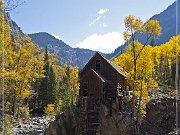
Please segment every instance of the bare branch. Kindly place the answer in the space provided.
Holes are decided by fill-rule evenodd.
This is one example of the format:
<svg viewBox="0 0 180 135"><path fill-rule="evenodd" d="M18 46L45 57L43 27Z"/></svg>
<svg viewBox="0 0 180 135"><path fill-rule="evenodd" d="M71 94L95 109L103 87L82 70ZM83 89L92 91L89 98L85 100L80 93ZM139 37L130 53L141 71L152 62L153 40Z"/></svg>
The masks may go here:
<svg viewBox="0 0 180 135"><path fill-rule="evenodd" d="M147 39L140 51L138 53L135 59L136 60L137 60L140 54L144 48L148 43L149 39L152 37L152 33L151 33L147 35Z"/></svg>
<svg viewBox="0 0 180 135"><path fill-rule="evenodd" d="M5 11L10 11L15 9L19 6L23 5L27 2L24 0L4 0L5 8L6 6Z"/></svg>

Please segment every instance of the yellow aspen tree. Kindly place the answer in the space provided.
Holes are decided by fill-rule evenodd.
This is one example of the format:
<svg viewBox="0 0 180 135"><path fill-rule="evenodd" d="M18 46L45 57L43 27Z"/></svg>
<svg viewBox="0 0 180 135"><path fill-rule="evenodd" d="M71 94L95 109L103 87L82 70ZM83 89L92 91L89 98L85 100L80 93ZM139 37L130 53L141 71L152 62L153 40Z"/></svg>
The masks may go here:
<svg viewBox="0 0 180 135"><path fill-rule="evenodd" d="M139 130L138 128L139 123L139 119L141 116L145 116L140 112L145 111L145 107L143 107L142 108L140 100L141 101L143 97L142 93L146 93L147 89L145 85L144 86L145 82L143 82L144 78L145 77L139 76L141 72L143 74L150 72L148 70L143 68L141 69L138 64L140 62L142 62L143 66L145 66L146 60L142 61L141 57L140 57L143 52L144 49L148 44L151 38L156 37L158 37L161 33L161 27L158 21L156 20L149 20L145 23L139 18L134 17L136 16L128 15L124 20L125 27L126 29L124 33L124 37L127 42L131 47L130 52L132 58L131 60L133 64L132 66L132 70L130 72L128 76L131 84L132 90L133 88L134 95L132 99L133 105L133 117L135 121L137 129L136 127L136 129L137 135ZM142 33L146 35L145 38L146 36L145 42L141 45L137 45L139 44L136 38L137 34L140 34L138 33ZM139 88L140 86L140 97L137 96L137 87ZM139 70L142 70L140 73ZM140 110L138 109L142 110L143 111L138 111ZM142 80L141 81L141 82L138 81ZM138 79L141 78L140 80Z"/></svg>
<svg viewBox="0 0 180 135"><path fill-rule="evenodd" d="M78 80L79 82L78 78L79 80L78 75L78 67L74 67L71 71L70 76L70 85L71 89L70 87L71 91L72 99L72 103L73 105L75 101L76 101L79 94L79 84Z"/></svg>

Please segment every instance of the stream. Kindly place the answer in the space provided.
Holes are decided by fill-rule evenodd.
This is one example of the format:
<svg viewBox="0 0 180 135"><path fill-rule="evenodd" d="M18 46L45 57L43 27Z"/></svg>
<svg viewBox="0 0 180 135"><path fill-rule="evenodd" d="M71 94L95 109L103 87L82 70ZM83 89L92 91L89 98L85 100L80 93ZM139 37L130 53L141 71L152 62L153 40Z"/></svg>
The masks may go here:
<svg viewBox="0 0 180 135"><path fill-rule="evenodd" d="M18 122L18 123L14 121L13 124L14 135L43 135L45 130L49 125L51 122L55 120L55 117L53 116L49 117L51 116L41 116L36 117L32 117L30 118L26 121Z"/></svg>

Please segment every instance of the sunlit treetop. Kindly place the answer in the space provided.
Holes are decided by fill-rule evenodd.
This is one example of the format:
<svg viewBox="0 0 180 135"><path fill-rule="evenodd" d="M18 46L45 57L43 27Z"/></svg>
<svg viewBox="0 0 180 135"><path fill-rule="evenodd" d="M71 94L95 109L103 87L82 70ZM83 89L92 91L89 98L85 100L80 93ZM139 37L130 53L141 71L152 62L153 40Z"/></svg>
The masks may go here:
<svg viewBox="0 0 180 135"><path fill-rule="evenodd" d="M124 19L125 29L126 27L126 29L124 33L124 36L125 40L130 40L128 39L133 38L135 39L136 32L139 33L146 33L147 35L148 40L150 37L155 36L155 37L160 36L162 29L159 23L159 21L155 20L149 20L145 23L143 23L143 22L139 17L135 18L137 17L130 15L128 16Z"/></svg>

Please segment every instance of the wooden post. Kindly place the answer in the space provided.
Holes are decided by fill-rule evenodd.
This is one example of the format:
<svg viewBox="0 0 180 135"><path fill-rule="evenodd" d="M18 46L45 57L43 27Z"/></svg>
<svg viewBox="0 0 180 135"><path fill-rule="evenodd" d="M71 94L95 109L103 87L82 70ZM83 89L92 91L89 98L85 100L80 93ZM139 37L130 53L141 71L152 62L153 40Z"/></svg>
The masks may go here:
<svg viewBox="0 0 180 135"><path fill-rule="evenodd" d="M110 118L112 115L112 97L110 100Z"/></svg>

